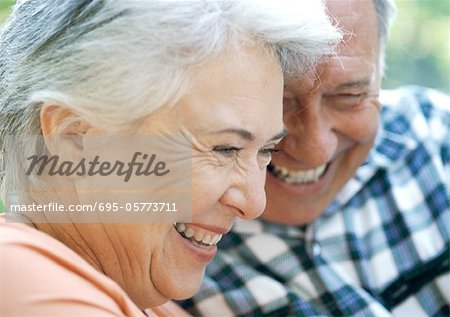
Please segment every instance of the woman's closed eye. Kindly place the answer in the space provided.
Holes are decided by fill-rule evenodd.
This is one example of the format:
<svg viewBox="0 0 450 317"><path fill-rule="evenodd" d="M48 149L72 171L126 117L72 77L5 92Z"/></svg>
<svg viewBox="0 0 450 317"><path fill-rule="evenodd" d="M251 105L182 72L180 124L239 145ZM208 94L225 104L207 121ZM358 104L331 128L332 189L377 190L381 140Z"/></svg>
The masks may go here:
<svg viewBox="0 0 450 317"><path fill-rule="evenodd" d="M213 151L225 157L230 157L230 158L235 156L243 149L233 146L224 146L220 145L222 146L215 146L213 149Z"/></svg>
<svg viewBox="0 0 450 317"><path fill-rule="evenodd" d="M243 149L238 147L232 146L214 146L213 151L219 154L223 157L228 159L232 159L237 158L239 154ZM283 151L272 146L269 147L265 147L258 150L258 158L259 164L263 167L267 166L270 162L272 158L272 153L277 153Z"/></svg>

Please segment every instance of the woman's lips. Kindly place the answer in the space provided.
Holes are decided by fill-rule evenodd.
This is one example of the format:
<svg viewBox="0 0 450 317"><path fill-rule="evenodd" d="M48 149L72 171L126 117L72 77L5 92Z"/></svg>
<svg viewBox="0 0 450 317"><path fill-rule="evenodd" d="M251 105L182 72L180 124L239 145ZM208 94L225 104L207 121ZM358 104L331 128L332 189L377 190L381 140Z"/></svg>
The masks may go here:
<svg viewBox="0 0 450 317"><path fill-rule="evenodd" d="M217 252L217 248L216 244L221 240L222 234L216 232L218 231L226 233L230 230L224 228L211 226L193 224L177 223L173 226L180 242L185 248L197 261L205 264L209 263Z"/></svg>
<svg viewBox="0 0 450 317"><path fill-rule="evenodd" d="M197 226L193 224L183 223L175 223L174 226L177 231L185 238L192 242L196 245L203 246L207 247L215 245L219 242L222 237L222 235L209 230L206 230L202 227Z"/></svg>

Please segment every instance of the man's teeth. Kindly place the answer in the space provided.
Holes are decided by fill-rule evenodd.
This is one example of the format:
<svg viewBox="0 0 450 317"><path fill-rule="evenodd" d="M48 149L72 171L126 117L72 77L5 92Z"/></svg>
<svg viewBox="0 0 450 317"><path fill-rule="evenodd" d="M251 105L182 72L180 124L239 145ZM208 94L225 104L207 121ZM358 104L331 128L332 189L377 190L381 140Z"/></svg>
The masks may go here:
<svg viewBox="0 0 450 317"><path fill-rule="evenodd" d="M301 184L314 183L323 175L326 168L327 164L318 167L314 169L303 171L290 171L286 168L273 165L271 165L271 170L274 175L278 178L287 183L292 184Z"/></svg>
<svg viewBox="0 0 450 317"><path fill-rule="evenodd" d="M221 234L211 234L203 232L199 229L195 229L186 224L182 223L176 223L174 226L177 231L184 237L198 245L208 246L212 246L217 244L221 240L222 236Z"/></svg>

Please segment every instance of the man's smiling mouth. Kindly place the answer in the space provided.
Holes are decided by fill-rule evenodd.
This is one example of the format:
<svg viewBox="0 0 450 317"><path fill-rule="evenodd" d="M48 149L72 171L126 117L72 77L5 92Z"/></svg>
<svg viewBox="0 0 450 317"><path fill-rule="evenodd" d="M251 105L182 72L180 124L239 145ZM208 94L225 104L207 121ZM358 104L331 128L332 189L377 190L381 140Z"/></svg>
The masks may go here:
<svg viewBox="0 0 450 317"><path fill-rule="evenodd" d="M293 171L286 168L287 167L278 166L270 162L268 169L272 174L280 180L286 183L291 184L311 184L317 182L325 173L329 164L324 164L313 169L306 170L302 171Z"/></svg>

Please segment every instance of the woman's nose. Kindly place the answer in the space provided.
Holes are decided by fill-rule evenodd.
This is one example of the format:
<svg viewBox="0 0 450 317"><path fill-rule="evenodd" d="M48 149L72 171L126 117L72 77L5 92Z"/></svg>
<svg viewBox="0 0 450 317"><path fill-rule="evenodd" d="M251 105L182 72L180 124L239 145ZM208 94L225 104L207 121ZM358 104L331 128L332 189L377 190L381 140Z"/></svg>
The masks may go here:
<svg viewBox="0 0 450 317"><path fill-rule="evenodd" d="M244 219L252 219L261 215L265 209L266 201L266 196L264 187L266 174L266 169L260 169L256 163L251 169L239 175L237 179L230 185L221 198L221 203L226 205L232 207L236 215Z"/></svg>

